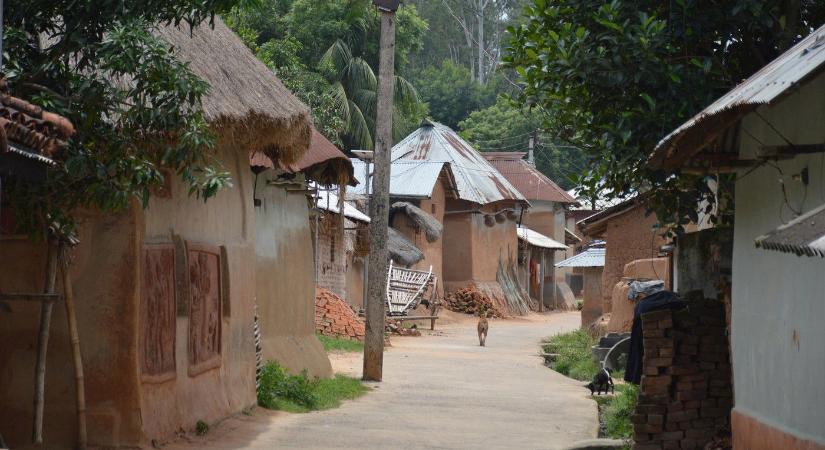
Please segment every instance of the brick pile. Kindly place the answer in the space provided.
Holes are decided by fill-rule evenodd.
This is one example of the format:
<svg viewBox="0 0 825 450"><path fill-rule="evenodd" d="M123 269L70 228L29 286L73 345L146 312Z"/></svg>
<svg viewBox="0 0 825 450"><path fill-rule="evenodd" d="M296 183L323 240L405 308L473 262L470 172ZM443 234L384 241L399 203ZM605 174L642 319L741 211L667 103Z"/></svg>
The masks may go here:
<svg viewBox="0 0 825 450"><path fill-rule="evenodd" d="M732 402L731 370L723 304L717 301L704 300L689 303L689 308L673 312L669 310L650 312L642 316L644 347L643 373L637 406L633 417L635 450L701 449L729 425Z"/></svg>
<svg viewBox="0 0 825 450"><path fill-rule="evenodd" d="M352 340L363 341L365 333L365 325L352 308L342 299L327 289L320 288L316 288L315 311L315 321L316 333L327 336L344 338Z"/></svg>

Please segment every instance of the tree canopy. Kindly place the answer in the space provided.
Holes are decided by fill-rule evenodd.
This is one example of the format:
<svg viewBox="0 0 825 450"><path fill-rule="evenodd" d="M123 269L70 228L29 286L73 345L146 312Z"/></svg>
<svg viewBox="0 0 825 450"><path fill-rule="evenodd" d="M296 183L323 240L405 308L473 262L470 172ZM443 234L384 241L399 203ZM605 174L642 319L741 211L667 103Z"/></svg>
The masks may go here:
<svg viewBox="0 0 825 450"><path fill-rule="evenodd" d="M7 3L4 20L7 57L4 61L4 71L12 93L65 116L73 122L77 131L59 158L64 163L52 168L43 183L4 183L3 189L17 214L21 230L42 235L48 227L58 227L69 234L74 225L72 214L78 207L94 207L109 211L123 209L136 197L147 203L151 189L162 182L161 167L173 168L190 186L193 194L208 198L230 182L228 176L211 157L213 138L203 117L200 100L210 87L175 58L168 44L158 39L151 31L156 24L185 22L196 25L231 7L234 0L138 0L128 2L31 0Z"/></svg>
<svg viewBox="0 0 825 450"><path fill-rule="evenodd" d="M522 89L517 98L535 110L544 111L544 126L551 134L586 151L592 164L579 180L590 196L597 191L616 196L656 188L649 204L657 211L661 223L681 225L695 219L698 200L714 201L705 178L678 173L674 176L649 169L646 164L647 157L660 139L676 126L796 42L825 20L825 4L811 0L764 2L752 0L679 0L668 2L641 0L533 0L524 10L523 24L510 29L511 38L504 65L517 72Z"/></svg>

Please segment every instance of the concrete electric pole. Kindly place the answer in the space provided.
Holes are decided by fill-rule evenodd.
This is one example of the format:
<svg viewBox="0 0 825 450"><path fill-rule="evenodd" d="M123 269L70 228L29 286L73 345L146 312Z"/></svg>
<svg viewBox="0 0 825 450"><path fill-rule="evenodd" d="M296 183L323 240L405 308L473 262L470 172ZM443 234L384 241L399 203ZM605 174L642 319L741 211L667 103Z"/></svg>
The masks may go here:
<svg viewBox="0 0 825 450"><path fill-rule="evenodd" d="M399 0L373 0L373 4L378 7L381 17L377 110L374 153L373 195L370 201L370 247L367 288L369 301L366 310L366 324L363 373L363 379L367 381L382 381L385 317L385 300L388 265L388 252L387 248L388 232L390 164L391 160L394 68L395 38L395 13L398 8Z"/></svg>

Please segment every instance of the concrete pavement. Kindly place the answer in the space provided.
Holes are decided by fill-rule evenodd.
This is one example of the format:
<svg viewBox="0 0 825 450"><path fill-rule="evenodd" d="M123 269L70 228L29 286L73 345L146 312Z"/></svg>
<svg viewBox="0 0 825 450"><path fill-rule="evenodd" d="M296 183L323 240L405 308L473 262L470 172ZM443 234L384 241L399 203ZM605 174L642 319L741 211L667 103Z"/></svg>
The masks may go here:
<svg viewBox="0 0 825 450"><path fill-rule="evenodd" d="M166 447L171 450L208 449L457 449L478 448L501 449L559 449L576 441L596 437L598 422L596 405L580 382L571 380L548 369L541 364L538 343L542 337L578 328L579 313L563 313L508 320L492 320L486 348L478 347L474 320L438 327L435 334L418 337L394 337L384 360L384 383L369 383L375 389L363 397L346 403L337 409L305 414L290 414L258 410L251 415L231 418L216 427L204 438L192 438L190 443L179 442ZM336 371L360 375L360 355L332 357Z"/></svg>

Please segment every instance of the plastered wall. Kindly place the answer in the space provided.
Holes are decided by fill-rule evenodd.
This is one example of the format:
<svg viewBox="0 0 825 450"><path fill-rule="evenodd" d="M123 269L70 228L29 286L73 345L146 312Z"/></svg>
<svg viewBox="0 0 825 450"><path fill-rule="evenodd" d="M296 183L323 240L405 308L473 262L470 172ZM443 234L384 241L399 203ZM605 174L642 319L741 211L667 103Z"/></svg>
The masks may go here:
<svg viewBox="0 0 825 450"><path fill-rule="evenodd" d="M792 218L791 206L798 211L807 211L825 202L825 174L823 170L823 154L814 154L776 162L778 168L767 165L740 174L736 183L732 294L732 344L736 414L739 419L733 422L735 440L744 448L762 449L777 436L788 436L787 444L798 438L825 447L825 391L819 378L809 374L825 373L822 344L825 340L822 319L825 315L825 292L822 281L825 274L825 259L763 250L755 247L753 240ZM825 77L821 75L773 107L764 107L759 110L764 120L751 114L740 125L749 132L742 133L740 158L752 158L761 145L785 145L784 140L765 123L765 119L791 142L798 144L823 143L825 138ZM808 167L810 182L807 186L791 177ZM779 183L780 178L786 184L787 204Z"/></svg>

